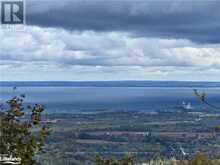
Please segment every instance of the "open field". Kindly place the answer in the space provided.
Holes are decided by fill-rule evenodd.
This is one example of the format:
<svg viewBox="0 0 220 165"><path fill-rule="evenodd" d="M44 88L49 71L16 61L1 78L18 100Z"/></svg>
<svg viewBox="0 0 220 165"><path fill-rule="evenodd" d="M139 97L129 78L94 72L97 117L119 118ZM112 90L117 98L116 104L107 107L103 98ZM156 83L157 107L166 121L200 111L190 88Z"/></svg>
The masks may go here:
<svg viewBox="0 0 220 165"><path fill-rule="evenodd" d="M63 159L67 158L73 161L78 161L78 164L88 162L92 162L95 155L99 154L105 157L121 157L127 154L133 154L138 160L142 161L150 159L158 154L165 158L172 158L183 159L187 157L190 157L198 151L204 152L210 156L217 158L220 154L220 134L213 129L220 123L220 118L219 114L209 113L176 112L151 113L131 111L121 111L117 112L111 111L99 111L97 112L89 113L67 114L51 114L42 122L47 122L52 127L53 131L52 135L48 139L47 148L49 152L42 157L42 159L48 159L52 156L56 155L59 159Z"/></svg>

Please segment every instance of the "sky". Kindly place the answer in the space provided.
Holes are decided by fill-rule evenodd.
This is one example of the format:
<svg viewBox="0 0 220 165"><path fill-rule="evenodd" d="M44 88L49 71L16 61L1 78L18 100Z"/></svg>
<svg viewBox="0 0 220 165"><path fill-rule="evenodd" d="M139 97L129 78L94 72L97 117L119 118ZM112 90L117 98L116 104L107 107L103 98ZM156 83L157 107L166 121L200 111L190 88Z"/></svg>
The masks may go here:
<svg viewBox="0 0 220 165"><path fill-rule="evenodd" d="M6 81L64 81L87 80L172 80L195 81L220 81L220 0L107 0L26 0L26 24L23 30L6 30L0 27L0 79Z"/></svg>

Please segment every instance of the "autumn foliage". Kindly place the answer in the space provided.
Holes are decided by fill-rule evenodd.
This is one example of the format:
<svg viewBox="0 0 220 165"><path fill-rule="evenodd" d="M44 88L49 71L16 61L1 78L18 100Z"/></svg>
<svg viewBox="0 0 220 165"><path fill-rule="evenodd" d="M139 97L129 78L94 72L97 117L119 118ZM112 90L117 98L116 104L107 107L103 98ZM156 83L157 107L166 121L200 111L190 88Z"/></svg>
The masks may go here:
<svg viewBox="0 0 220 165"><path fill-rule="evenodd" d="M36 154L42 151L44 144L46 136L49 134L50 130L47 125L42 125L40 121L41 121L41 115L44 110L44 107L40 105L29 106L25 108L22 104L26 96L22 95L21 96L15 97L8 101L6 105L1 105L0 116L0 154L10 155L21 158L21 165L32 165L36 164L35 158Z"/></svg>

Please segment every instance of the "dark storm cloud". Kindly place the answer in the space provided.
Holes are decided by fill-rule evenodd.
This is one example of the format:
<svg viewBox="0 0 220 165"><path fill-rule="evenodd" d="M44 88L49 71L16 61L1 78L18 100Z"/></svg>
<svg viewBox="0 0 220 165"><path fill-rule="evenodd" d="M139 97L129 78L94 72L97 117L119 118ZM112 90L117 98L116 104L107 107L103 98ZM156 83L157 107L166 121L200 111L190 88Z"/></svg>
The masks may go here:
<svg viewBox="0 0 220 165"><path fill-rule="evenodd" d="M141 0L133 1L127 0L110 0L106 1L102 0L85 1L81 0L65 0L61 1L55 0L45 0L39 1L29 0L27 3L27 24L45 27L58 27L70 30L78 30L83 31L83 30L106 31L126 31L138 36L145 36L165 38L180 38L189 39L196 42L216 43L220 43L220 1L216 0L203 1L201 0L196 1L186 0L185 1L179 0L157 0L153 1L151 0L147 1Z"/></svg>

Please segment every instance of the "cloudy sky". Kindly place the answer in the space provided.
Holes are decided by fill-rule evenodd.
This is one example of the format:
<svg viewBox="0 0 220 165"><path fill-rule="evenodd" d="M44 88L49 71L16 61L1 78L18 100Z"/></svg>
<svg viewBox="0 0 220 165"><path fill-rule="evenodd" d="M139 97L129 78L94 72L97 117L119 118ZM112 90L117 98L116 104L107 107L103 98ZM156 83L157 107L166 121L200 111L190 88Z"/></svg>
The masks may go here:
<svg viewBox="0 0 220 165"><path fill-rule="evenodd" d="M220 0L107 0L26 0L26 22L25 29L21 31L15 30L5 30L0 27L0 71L2 80L183 80L216 81L220 80Z"/></svg>

